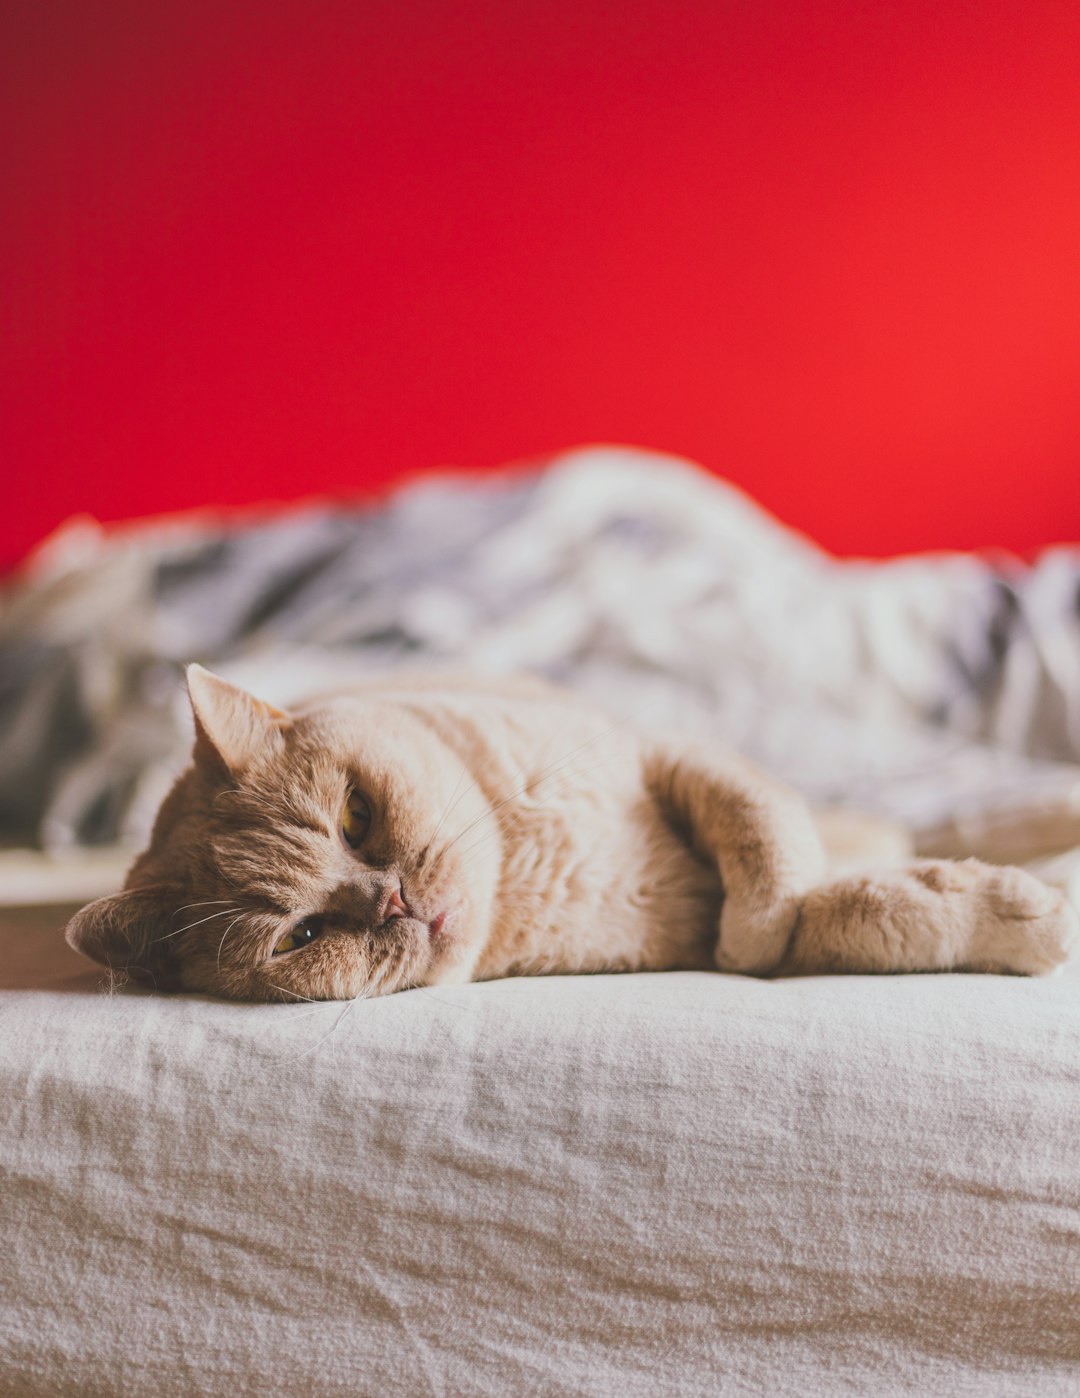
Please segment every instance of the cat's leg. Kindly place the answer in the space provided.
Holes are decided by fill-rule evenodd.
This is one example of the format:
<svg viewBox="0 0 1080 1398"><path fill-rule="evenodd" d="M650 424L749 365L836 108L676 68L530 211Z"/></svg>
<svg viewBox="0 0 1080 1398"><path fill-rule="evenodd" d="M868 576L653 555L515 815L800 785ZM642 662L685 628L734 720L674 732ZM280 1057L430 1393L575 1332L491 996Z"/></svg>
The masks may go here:
<svg viewBox="0 0 1080 1398"><path fill-rule="evenodd" d="M1080 918L1062 894L1019 868L991 866L970 858L963 862L923 861L904 868L828 883L805 896L798 924L779 972L871 972L963 970L1039 974L1053 970L1080 948Z"/></svg>
<svg viewBox="0 0 1080 1398"><path fill-rule="evenodd" d="M826 864L823 847L810 812L800 795L765 776L745 760L709 744L675 743L654 746L646 755L644 770L647 788L675 824L684 828L697 852L716 861L725 892L715 958L719 969L761 974L774 970L786 951L804 895L822 881Z"/></svg>

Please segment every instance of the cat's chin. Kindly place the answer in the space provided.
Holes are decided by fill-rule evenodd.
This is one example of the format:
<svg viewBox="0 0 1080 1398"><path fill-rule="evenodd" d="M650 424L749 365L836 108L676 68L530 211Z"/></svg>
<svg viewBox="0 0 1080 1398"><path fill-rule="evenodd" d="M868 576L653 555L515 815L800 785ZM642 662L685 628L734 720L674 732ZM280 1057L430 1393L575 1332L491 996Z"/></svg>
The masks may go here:
<svg viewBox="0 0 1080 1398"><path fill-rule="evenodd" d="M433 918L428 925L428 959L423 971L412 983L417 986L447 986L467 983L471 981L483 947L483 938L469 938L470 921L463 908L453 908Z"/></svg>

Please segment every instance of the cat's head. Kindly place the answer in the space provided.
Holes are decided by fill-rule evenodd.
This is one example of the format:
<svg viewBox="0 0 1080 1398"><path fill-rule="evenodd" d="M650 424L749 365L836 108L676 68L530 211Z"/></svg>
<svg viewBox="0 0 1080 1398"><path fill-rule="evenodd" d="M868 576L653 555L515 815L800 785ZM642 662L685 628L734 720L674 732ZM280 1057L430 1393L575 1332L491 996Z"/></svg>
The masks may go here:
<svg viewBox="0 0 1080 1398"><path fill-rule="evenodd" d="M187 678L197 732L192 765L177 781L158 814L150 845L135 862L122 892L87 905L68 923L67 941L94 960L161 988L201 990L240 999L279 1000L345 998L467 979L489 934L501 854L496 821L464 758L445 744L422 713L386 695L338 699L286 714L195 665Z"/></svg>

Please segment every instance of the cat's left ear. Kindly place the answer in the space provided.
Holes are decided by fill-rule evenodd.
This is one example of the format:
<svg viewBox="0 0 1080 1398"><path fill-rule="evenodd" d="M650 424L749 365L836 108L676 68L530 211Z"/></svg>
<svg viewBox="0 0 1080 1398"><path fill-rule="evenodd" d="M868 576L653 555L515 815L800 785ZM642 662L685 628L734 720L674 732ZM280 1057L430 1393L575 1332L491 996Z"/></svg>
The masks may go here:
<svg viewBox="0 0 1080 1398"><path fill-rule="evenodd" d="M196 664L190 664L185 673L196 726L195 758L221 763L232 775L238 773L255 761L280 754L284 746L284 730L291 722L290 716Z"/></svg>
<svg viewBox="0 0 1080 1398"><path fill-rule="evenodd" d="M175 989L180 985L174 927L178 900L184 896L183 888L153 885L103 897L83 908L70 919L65 930L66 940L73 949L114 971L126 973L133 979L160 989Z"/></svg>

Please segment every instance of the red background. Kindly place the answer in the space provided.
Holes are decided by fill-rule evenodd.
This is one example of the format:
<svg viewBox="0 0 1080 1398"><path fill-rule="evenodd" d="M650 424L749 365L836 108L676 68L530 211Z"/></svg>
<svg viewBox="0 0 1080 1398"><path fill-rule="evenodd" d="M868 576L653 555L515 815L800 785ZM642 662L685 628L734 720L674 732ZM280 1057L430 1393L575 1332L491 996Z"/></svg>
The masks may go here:
<svg viewBox="0 0 1080 1398"><path fill-rule="evenodd" d="M683 452L728 475L836 551L880 553L926 546L1033 545L1080 536L1080 5L1065 3L736 3L623 0L619 3L381 3L9 0L0 10L3 93L3 502L0 558L10 562L72 510L110 519L196 505L360 491L407 471L447 462L488 465L593 439L627 441Z"/></svg>

